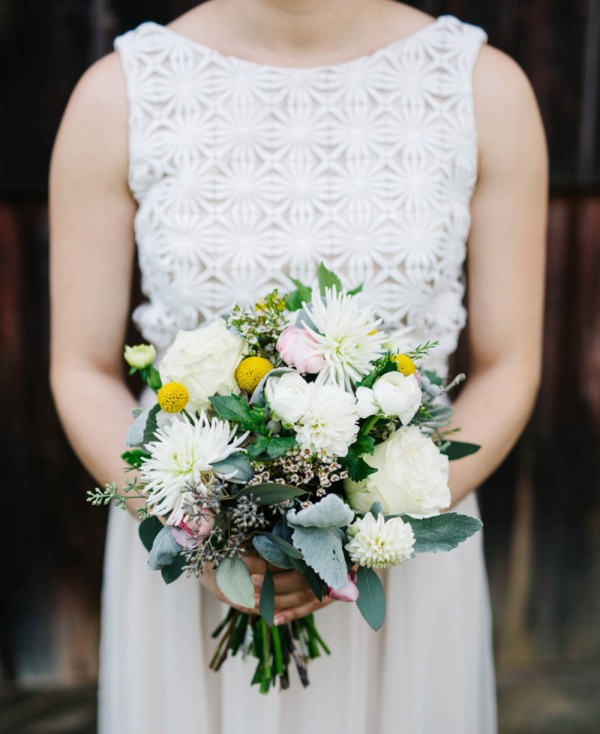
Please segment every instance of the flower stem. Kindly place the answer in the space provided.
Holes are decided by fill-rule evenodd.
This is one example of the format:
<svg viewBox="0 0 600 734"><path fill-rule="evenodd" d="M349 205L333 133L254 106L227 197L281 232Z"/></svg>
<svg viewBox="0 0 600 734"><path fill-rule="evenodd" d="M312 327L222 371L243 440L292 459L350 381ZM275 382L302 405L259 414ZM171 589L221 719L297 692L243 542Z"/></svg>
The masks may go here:
<svg viewBox="0 0 600 734"><path fill-rule="evenodd" d="M362 435L368 435L372 429L379 420L381 416L375 415L369 418L362 426L359 432Z"/></svg>

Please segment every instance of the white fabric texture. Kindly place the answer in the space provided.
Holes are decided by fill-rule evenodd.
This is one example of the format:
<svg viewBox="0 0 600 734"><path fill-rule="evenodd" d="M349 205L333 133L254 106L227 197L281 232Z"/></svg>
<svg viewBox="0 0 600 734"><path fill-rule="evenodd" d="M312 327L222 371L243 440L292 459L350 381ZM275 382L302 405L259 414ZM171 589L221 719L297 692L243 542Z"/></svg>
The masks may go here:
<svg viewBox="0 0 600 734"><path fill-rule="evenodd" d="M360 283L389 328L413 326L415 341L438 339L436 367L444 370L465 320L462 273L470 222L469 205L477 175L477 145L472 94L472 70L485 33L450 16L442 16L425 28L370 55L342 64L300 69L264 65L226 56L155 23L146 23L115 41L126 75L130 113L130 187L139 205L135 225L146 302L133 314L146 339L165 349L179 329L188 329L274 287L289 290L288 275L311 281L321 260L338 273L349 287ZM489 602L480 533L451 553L418 557L384 574L389 609L382 631L372 633L354 606L337 603L317 613L317 623L334 654L310 665L311 686L305 691L294 676L291 690L262 697L249 684L254 667L234 658L216 675L206 667L214 644L210 635L224 609L193 579L182 579L167 588L158 574L147 570L133 517L111 510L106 554L101 652L100 734L305 734L316 729L333 734L439 734L493 734L496 730ZM479 510L472 494L456 509L477 516Z"/></svg>

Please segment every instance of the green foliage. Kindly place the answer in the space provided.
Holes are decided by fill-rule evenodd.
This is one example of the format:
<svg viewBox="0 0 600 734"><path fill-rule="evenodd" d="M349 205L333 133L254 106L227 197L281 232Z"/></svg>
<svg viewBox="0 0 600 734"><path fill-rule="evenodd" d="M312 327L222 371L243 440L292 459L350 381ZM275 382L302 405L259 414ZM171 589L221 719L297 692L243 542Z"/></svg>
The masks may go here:
<svg viewBox="0 0 600 734"><path fill-rule="evenodd" d="M449 551L455 548L462 542L481 529L482 524L478 519L464 515L451 512L427 518L416 518L406 515L399 516L411 525L415 536L414 555L429 552Z"/></svg>
<svg viewBox="0 0 600 734"><path fill-rule="evenodd" d="M226 476L228 481L236 483L245 483L251 480L254 475L251 463L246 455L237 451L225 459L212 465L213 472L218 475Z"/></svg>
<svg viewBox="0 0 600 734"><path fill-rule="evenodd" d="M130 449L121 454L121 458L125 461L127 465L133 469L139 469L144 461L145 460L150 458L150 454L139 448Z"/></svg>
<svg viewBox="0 0 600 734"><path fill-rule="evenodd" d="M175 557L174 561L170 564L161 568L161 574L163 579L166 584L169 584L178 579L184 571L186 561L184 555L181 553Z"/></svg>
<svg viewBox="0 0 600 734"><path fill-rule="evenodd" d="M290 293L286 298L285 304L288 311L296 311L302 309L304 303L310 302L312 298L312 289L296 279L290 277L290 279L296 287L296 290Z"/></svg>
<svg viewBox="0 0 600 734"><path fill-rule="evenodd" d="M360 566L357 573L357 579L356 584L359 591L359 596L357 602L357 606L363 617L372 629L376 631L382 626L385 618L386 604L385 595L381 581L374 570L366 567Z"/></svg>
<svg viewBox="0 0 600 734"><path fill-rule="evenodd" d="M364 480L371 474L375 473L377 470L369 465L362 457L365 454L373 454L375 446L375 442L372 436L360 434L357 439L349 448L346 456L340 459L340 462L347 471L350 479L355 482L360 482Z"/></svg>
<svg viewBox="0 0 600 734"><path fill-rule="evenodd" d="M269 626L273 626L273 622L275 607L275 590L273 577L268 568L264 575L260 598L259 605L259 610L262 617Z"/></svg>
<svg viewBox="0 0 600 734"><path fill-rule="evenodd" d="M342 545L342 540L346 535L338 528L303 527L299 526L294 528L292 537L294 546L301 551L305 561L323 580L329 586L336 589L342 589L347 583L347 567Z"/></svg>
<svg viewBox="0 0 600 734"><path fill-rule="evenodd" d="M261 533L262 536L267 538L270 540L283 551L288 558L293 559L303 559L302 553L291 544L273 533Z"/></svg>
<svg viewBox="0 0 600 734"><path fill-rule="evenodd" d="M440 346L438 341L429 341L425 343L418 346L412 351L405 353L414 361L421 359L427 355L431 350Z"/></svg>
<svg viewBox="0 0 600 734"><path fill-rule="evenodd" d="M164 527L158 518L152 516L140 523L138 530L139 536L144 546L149 553L152 549L155 539Z"/></svg>
<svg viewBox="0 0 600 734"><path fill-rule="evenodd" d="M244 398L239 396L232 395L230 396L213 396L209 398L211 403L220 417L228 421L238 424L242 430L260 434L268 436L268 430L265 423L265 409L257 406L250 406Z"/></svg>
<svg viewBox="0 0 600 734"><path fill-rule="evenodd" d="M236 497L251 495L257 505L261 506L277 504L304 495L305 491L293 486L275 483L262 483L264 484L251 485L244 488Z"/></svg>
<svg viewBox="0 0 600 734"><path fill-rule="evenodd" d="M297 444L296 436L280 437L258 436L247 448L247 455L254 459L265 460L273 460L283 455Z"/></svg>
<svg viewBox="0 0 600 734"><path fill-rule="evenodd" d="M149 410L146 424L143 436L143 444L146 445L155 439L155 433L158 427L157 416L161 409L158 403Z"/></svg>
<svg viewBox="0 0 600 734"><path fill-rule="evenodd" d="M326 289L331 288L335 289L338 293L342 293L343 289L342 284L338 276L331 271L321 262L318 268L317 273L318 282L320 294L325 297Z"/></svg>
<svg viewBox="0 0 600 734"><path fill-rule="evenodd" d="M440 448L440 452L448 456L449 461L456 460L470 455L475 453L480 449L480 445L457 441L446 441Z"/></svg>
<svg viewBox="0 0 600 734"><path fill-rule="evenodd" d="M372 388L376 380L384 374L397 371L397 365L392 359L390 355L386 354L374 363L373 370L360 381L357 383L357 387L365 387Z"/></svg>
<svg viewBox="0 0 600 734"><path fill-rule="evenodd" d="M272 565L284 569L289 569L293 567L292 563L286 553L278 547L274 541L262 534L254 536L252 543L255 549L259 555Z"/></svg>
<svg viewBox="0 0 600 734"><path fill-rule="evenodd" d="M254 588L249 571L245 563L239 557L227 558L221 561L218 566L215 573L215 580L218 587L223 594L233 603L237 605L249 608L254 608Z"/></svg>

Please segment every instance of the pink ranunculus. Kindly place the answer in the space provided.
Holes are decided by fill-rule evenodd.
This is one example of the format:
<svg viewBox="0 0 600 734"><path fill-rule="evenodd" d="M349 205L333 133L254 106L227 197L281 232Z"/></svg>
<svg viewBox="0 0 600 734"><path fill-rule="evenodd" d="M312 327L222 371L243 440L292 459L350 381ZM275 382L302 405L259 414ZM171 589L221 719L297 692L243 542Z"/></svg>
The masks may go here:
<svg viewBox="0 0 600 734"><path fill-rule="evenodd" d="M284 330L279 337L277 344L277 349L282 359L288 366L296 368L299 372L304 373L316 374L322 369L325 363L324 357L319 351L319 345L309 331L299 328L295 326L291 326Z"/></svg>
<svg viewBox="0 0 600 734"><path fill-rule="evenodd" d="M196 547L210 535L214 525L214 513L207 510L202 513L200 523L190 520L191 521L180 520L177 525L171 527L171 532L177 543L183 547L188 548L192 548Z"/></svg>
<svg viewBox="0 0 600 734"><path fill-rule="evenodd" d="M343 589L337 589L329 588L328 594L329 598L336 600L347 602L356 602L359 596L359 592L356 582L357 575L355 571L351 570L348 574L348 582Z"/></svg>

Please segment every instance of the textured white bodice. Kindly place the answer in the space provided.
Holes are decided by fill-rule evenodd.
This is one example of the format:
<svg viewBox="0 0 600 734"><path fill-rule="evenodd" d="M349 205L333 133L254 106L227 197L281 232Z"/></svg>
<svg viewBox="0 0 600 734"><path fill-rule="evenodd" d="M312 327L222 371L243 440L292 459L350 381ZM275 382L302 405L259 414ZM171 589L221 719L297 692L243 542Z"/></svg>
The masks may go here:
<svg viewBox="0 0 600 734"><path fill-rule="evenodd" d="M164 348L179 329L188 329L276 286L289 291L288 274L311 282L320 261L336 271L349 287L363 283L364 297L373 303L388 327L413 325L416 340L437 339L442 344L437 354L442 363L453 352L465 320L462 271L470 222L469 204L477 175L477 148L472 93L472 69L485 32L445 15L425 28L374 53L346 63L310 68L288 68L259 64L224 55L156 23L145 23L115 41L126 75L130 113L130 188L139 205L135 221L143 290L148 300L133 315L145 338Z"/></svg>

